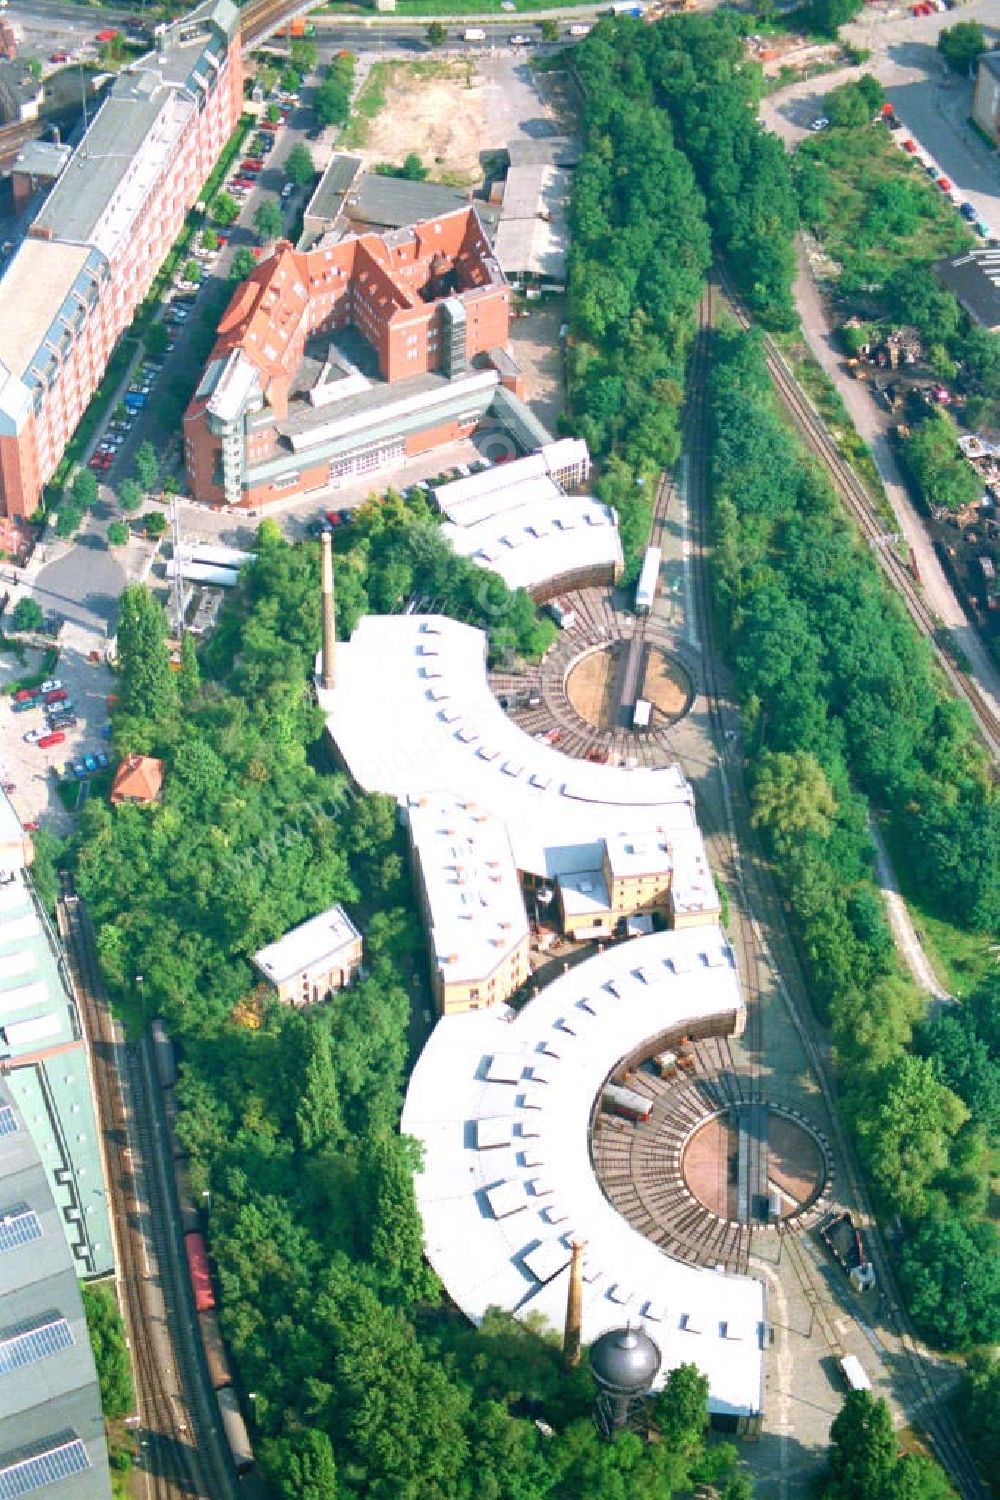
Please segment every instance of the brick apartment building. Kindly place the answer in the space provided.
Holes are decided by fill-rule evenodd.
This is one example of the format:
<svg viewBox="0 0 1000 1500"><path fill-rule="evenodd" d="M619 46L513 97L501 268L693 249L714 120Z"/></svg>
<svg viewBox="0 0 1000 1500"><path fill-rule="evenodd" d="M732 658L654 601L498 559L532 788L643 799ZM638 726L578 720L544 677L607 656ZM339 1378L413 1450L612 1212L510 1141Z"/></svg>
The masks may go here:
<svg viewBox="0 0 1000 1500"><path fill-rule="evenodd" d="M39 210L0 283L0 511L12 517L31 515L101 378L119 337L130 322L238 120L242 104L239 15L231 0L209 0L157 33L157 50L122 72Z"/></svg>
<svg viewBox="0 0 1000 1500"><path fill-rule="evenodd" d="M385 235L363 234L299 253L285 241L237 290L219 326L217 342L184 420L186 465L190 490L196 500L254 507L277 498L326 488L351 474L369 471L471 432L491 402L502 379L489 355L507 344L510 294L475 208L469 206Z"/></svg>

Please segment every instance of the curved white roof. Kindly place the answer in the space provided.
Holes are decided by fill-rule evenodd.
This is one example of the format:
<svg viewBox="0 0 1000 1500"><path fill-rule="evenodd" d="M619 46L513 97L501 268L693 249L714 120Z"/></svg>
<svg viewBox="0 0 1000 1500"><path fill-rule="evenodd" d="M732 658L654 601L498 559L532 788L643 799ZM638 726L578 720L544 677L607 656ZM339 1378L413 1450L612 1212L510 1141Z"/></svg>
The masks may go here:
<svg viewBox="0 0 1000 1500"><path fill-rule="evenodd" d="M703 892L705 910L719 910L695 816L693 791L678 766L633 769L574 760L522 731L501 709L490 688L486 668L485 633L442 616L363 616L349 642L337 645L334 689L316 689L329 733L355 782L367 791L382 791L400 798L445 791L496 816L506 824L517 869L545 877L601 865L601 842L617 834L665 835L674 863L674 881Z"/></svg>
<svg viewBox="0 0 1000 1500"><path fill-rule="evenodd" d="M529 591L566 573L603 566L617 569L624 561L614 511L591 498L559 495L548 503L529 502L469 525L446 523L442 528L455 552L498 574L511 589L523 588Z"/></svg>
<svg viewBox="0 0 1000 1500"><path fill-rule="evenodd" d="M717 1017L741 1018L743 1007L732 953L719 927L660 933L611 948L558 978L516 1015L505 1009L442 1018L434 1029L410 1080L400 1128L424 1143L424 1167L414 1180L428 1258L458 1306L475 1322L494 1304L524 1317L539 1312L554 1329L563 1329L571 1240L585 1239L583 1342L630 1319L643 1321L663 1353L660 1382L679 1362L694 1362L710 1380L709 1410L747 1415L761 1410L765 1292L761 1282L673 1261L635 1230L606 1199L594 1175L587 1142L591 1109L609 1073L622 1058L671 1028Z"/></svg>

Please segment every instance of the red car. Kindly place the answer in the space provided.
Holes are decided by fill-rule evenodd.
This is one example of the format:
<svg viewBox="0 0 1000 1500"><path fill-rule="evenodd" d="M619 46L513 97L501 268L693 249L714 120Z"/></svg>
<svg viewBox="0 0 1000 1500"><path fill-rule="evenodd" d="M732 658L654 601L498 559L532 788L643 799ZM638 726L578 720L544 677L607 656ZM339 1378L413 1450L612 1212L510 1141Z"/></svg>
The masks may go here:
<svg viewBox="0 0 1000 1500"><path fill-rule="evenodd" d="M63 52L54 52L50 58L50 62L54 64L63 64L69 61L68 53Z"/></svg>
<svg viewBox="0 0 1000 1500"><path fill-rule="evenodd" d="M949 179L944 176L937 179L937 184L941 190L947 193L951 191L953 186Z"/></svg>
<svg viewBox="0 0 1000 1500"><path fill-rule="evenodd" d="M23 689L17 692L14 696L15 701L26 701L32 699L35 695L35 690Z"/></svg>
<svg viewBox="0 0 1000 1500"><path fill-rule="evenodd" d="M44 694L43 701L45 705L66 701L68 697L67 689L62 688L58 688Z"/></svg>
<svg viewBox="0 0 1000 1500"><path fill-rule="evenodd" d="M916 143L913 139L909 138L902 142L903 149L909 153L913 154L917 151Z"/></svg>
<svg viewBox="0 0 1000 1500"><path fill-rule="evenodd" d="M66 738L65 732L57 730L41 737L37 742L38 748L43 749L48 749L64 742Z"/></svg>
<svg viewBox="0 0 1000 1500"><path fill-rule="evenodd" d="M263 169L264 163L262 158L255 158L251 157L244 160L241 164L241 168L245 171L259 172Z"/></svg>

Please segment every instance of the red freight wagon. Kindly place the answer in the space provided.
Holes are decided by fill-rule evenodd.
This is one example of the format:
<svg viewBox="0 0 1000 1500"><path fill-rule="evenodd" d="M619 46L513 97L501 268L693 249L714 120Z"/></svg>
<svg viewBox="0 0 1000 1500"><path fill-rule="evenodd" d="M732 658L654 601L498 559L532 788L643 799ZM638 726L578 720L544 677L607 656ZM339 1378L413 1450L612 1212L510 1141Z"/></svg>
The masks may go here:
<svg viewBox="0 0 1000 1500"><path fill-rule="evenodd" d="M186 1235L185 1245L196 1310L200 1312L215 1308L215 1299L210 1275L206 1250L203 1238L200 1233L193 1232Z"/></svg>

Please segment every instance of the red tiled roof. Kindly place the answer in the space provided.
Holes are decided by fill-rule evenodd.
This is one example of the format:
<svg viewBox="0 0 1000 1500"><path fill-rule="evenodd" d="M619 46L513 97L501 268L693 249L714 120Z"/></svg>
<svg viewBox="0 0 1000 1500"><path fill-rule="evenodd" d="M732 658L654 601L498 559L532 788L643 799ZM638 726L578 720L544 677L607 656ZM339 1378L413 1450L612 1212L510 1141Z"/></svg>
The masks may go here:
<svg viewBox="0 0 1000 1500"><path fill-rule="evenodd" d="M163 762L156 758L135 754L127 757L120 764L115 774L109 799L114 805L124 801L147 803L156 800L161 792L164 776Z"/></svg>

